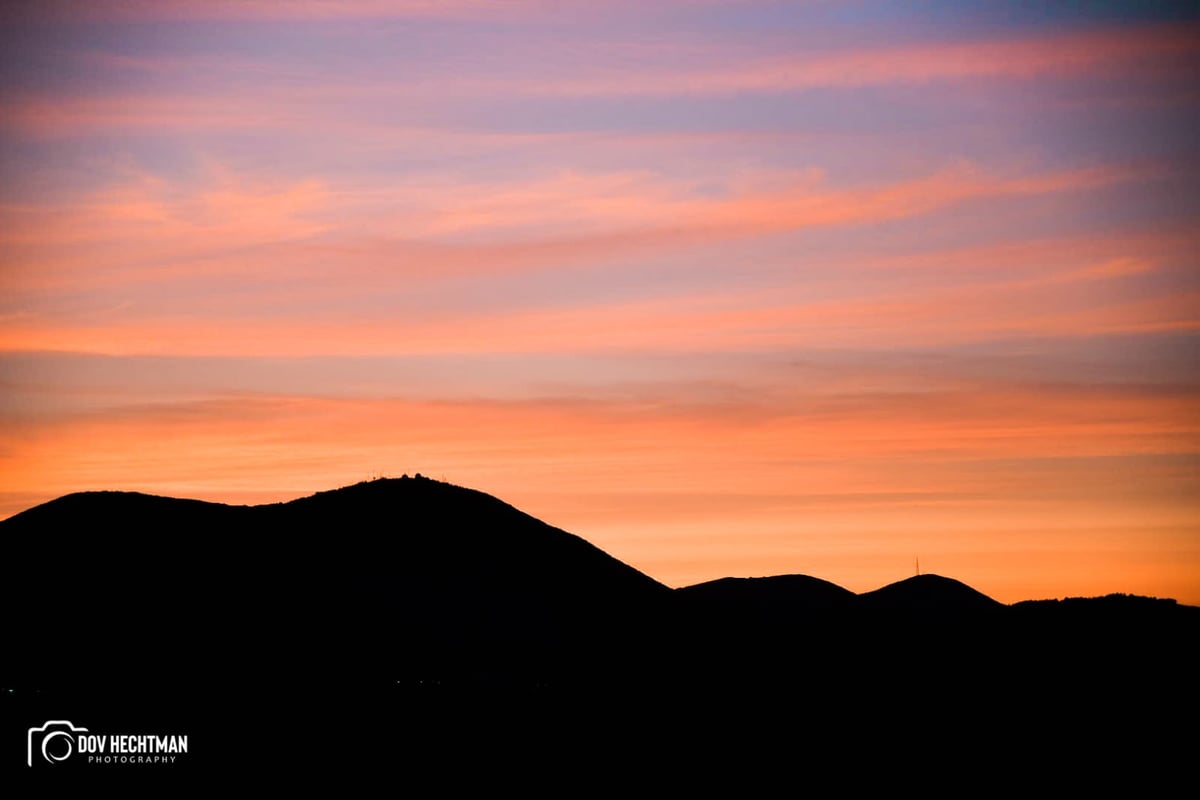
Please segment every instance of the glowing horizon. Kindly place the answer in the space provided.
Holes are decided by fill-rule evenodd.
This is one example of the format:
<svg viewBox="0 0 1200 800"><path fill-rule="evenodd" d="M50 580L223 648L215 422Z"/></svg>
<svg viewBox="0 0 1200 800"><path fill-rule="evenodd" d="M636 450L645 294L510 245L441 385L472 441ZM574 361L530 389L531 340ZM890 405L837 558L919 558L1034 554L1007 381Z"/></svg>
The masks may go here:
<svg viewBox="0 0 1200 800"><path fill-rule="evenodd" d="M900 15L891 3L514 1L51 2L6 11L0 90L0 519L74 490L121 489L236 503L286 500L384 474L420 473L492 494L675 587L730 575L811 574L862 593L923 570L954 577L1001 601L1129 592L1200 604L1200 196L1197 192L1200 18L1173 3L1031 10L1005 3L924 4Z"/></svg>

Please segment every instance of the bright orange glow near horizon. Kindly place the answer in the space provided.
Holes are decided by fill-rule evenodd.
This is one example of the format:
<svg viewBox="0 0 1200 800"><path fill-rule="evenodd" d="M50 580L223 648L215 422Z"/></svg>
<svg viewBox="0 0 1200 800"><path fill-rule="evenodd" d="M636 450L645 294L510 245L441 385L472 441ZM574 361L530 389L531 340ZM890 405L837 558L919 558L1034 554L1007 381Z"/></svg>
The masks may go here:
<svg viewBox="0 0 1200 800"><path fill-rule="evenodd" d="M0 519L74 490L122 489L235 503L277 502L383 475L422 474L486 492L591 542L672 587L723 577L805 573L865 592L923 570L956 578L1001 601L1130 592L1200 605L1200 157L1195 137L1200 41L1195 13L1149 5L1031 10L985 1L964 12L931 4L900 19L891 3L686 2L349 2L75 3L68 0L3 11L0 142Z"/></svg>

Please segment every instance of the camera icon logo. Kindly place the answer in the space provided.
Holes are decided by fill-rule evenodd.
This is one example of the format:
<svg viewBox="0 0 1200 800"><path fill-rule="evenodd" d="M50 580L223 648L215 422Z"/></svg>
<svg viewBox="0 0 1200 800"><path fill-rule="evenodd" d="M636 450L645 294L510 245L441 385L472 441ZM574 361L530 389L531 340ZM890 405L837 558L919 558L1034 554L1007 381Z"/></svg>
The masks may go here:
<svg viewBox="0 0 1200 800"><path fill-rule="evenodd" d="M35 742L42 757L49 763L57 763L65 760L76 751L76 734L89 732L87 728L74 726L69 720L46 721L41 727L32 727L28 729L27 740L27 766L32 767L34 762Z"/></svg>

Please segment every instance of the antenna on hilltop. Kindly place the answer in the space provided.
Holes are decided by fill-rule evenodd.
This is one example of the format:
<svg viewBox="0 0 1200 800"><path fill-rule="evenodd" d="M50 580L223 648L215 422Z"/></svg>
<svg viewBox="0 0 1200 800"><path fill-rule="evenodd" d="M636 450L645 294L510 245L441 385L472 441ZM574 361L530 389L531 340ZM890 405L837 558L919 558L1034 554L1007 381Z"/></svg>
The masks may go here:
<svg viewBox="0 0 1200 800"><path fill-rule="evenodd" d="M915 559L915 575L920 577L919 555Z"/></svg>

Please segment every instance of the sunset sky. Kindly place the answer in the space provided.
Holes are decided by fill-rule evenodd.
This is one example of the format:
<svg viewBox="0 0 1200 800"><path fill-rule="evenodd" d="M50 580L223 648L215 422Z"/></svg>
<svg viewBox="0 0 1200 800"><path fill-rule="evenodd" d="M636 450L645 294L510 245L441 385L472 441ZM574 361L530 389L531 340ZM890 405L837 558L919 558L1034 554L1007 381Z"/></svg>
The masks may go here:
<svg viewBox="0 0 1200 800"><path fill-rule="evenodd" d="M49 2L0 9L0 519L73 490L124 489L234 503L281 501L383 475L422 474L490 493L675 587L728 575L810 574L861 593L925 570L957 578L1001 601L1125 592L1200 601L1200 3L790 2L763 0L242 0Z"/></svg>

